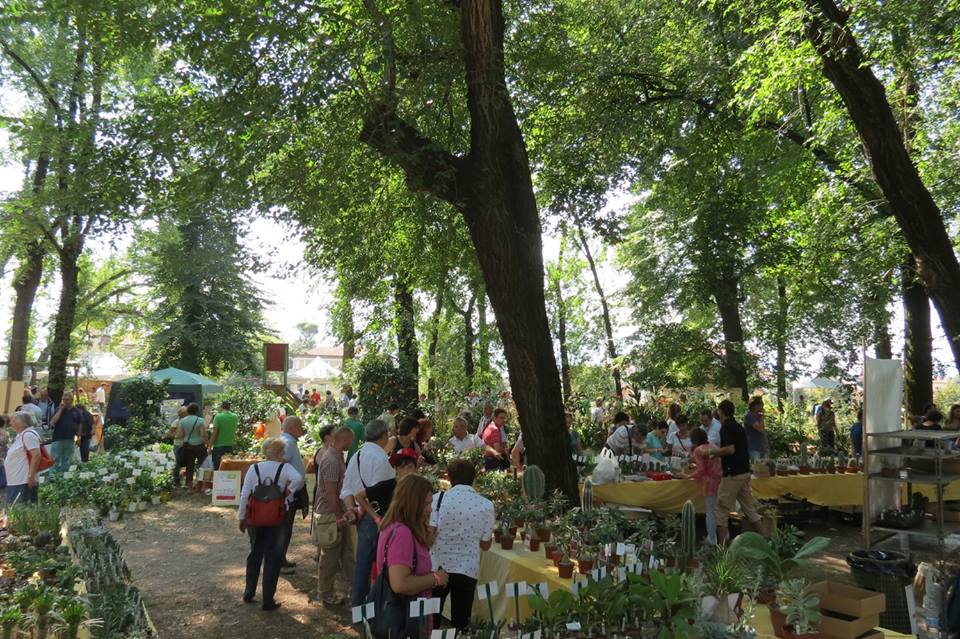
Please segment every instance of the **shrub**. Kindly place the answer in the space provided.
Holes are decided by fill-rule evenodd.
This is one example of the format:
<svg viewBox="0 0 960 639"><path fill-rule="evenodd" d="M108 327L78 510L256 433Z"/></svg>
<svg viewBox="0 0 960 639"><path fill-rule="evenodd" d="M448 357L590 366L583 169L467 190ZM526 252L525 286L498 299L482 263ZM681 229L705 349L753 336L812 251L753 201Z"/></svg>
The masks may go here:
<svg viewBox="0 0 960 639"><path fill-rule="evenodd" d="M159 415L145 417L133 416L124 424L111 424L105 428L104 437L105 448L110 451L131 450L143 450L160 441L167 429L160 419Z"/></svg>
<svg viewBox="0 0 960 639"><path fill-rule="evenodd" d="M240 452L248 452L257 447L257 442L254 437L255 424L266 421L276 416L283 405L282 401L277 395L270 391L244 382L227 388L225 392L213 398L217 406L223 401L228 401L231 406L231 411L239 417L239 423L237 429L235 451Z"/></svg>
<svg viewBox="0 0 960 639"><path fill-rule="evenodd" d="M161 404L168 395L167 390L168 380L157 381L147 376L139 376L128 381L121 386L121 397L128 407L131 417L138 418L142 420L159 417Z"/></svg>
<svg viewBox="0 0 960 639"><path fill-rule="evenodd" d="M405 411L411 410L417 406L416 381L411 382L410 373L402 370L389 355L378 352L370 352L351 363L349 371L349 381L358 394L358 405L364 422L374 419L382 413L390 403L395 402Z"/></svg>

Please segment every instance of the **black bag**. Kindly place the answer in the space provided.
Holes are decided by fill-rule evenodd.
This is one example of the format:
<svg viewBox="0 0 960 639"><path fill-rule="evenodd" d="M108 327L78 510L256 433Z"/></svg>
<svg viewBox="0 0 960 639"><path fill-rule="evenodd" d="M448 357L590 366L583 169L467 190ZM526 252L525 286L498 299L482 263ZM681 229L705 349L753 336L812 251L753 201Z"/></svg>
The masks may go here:
<svg viewBox="0 0 960 639"><path fill-rule="evenodd" d="M368 621L372 637L376 639L420 639L420 626L422 617L409 618L410 602L417 598L395 593L389 585L387 558L389 547L397 530L395 527L385 543L383 561L376 580L367 599L367 603L374 603L375 617ZM413 558L413 569L410 574L415 574L417 569L417 553L414 547Z"/></svg>
<svg viewBox="0 0 960 639"><path fill-rule="evenodd" d="M950 633L960 631L960 575L956 575L947 586L946 607L941 615L943 619L943 627Z"/></svg>

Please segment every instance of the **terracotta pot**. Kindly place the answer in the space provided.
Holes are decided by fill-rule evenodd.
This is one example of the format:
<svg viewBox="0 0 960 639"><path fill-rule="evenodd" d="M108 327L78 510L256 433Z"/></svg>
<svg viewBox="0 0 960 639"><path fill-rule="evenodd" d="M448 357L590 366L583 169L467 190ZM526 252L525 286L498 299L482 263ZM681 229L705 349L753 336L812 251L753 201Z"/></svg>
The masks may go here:
<svg viewBox="0 0 960 639"><path fill-rule="evenodd" d="M512 550L514 546L515 538L516 537L511 536L507 537L501 537L500 541L500 545L502 549L507 550Z"/></svg>
<svg viewBox="0 0 960 639"><path fill-rule="evenodd" d="M772 604L777 600L776 593L776 589L772 587L767 587L759 590L757 594L757 598L756 603L764 605L768 605ZM771 615L773 611L771 607Z"/></svg>
<svg viewBox="0 0 960 639"><path fill-rule="evenodd" d="M769 612L775 636L781 638L785 636L785 628L786 618L784 614L780 611L779 607L773 606L769 606Z"/></svg>
<svg viewBox="0 0 960 639"><path fill-rule="evenodd" d="M569 562L565 563L558 563L558 569L560 578L564 579L568 579L572 578L573 574L573 564Z"/></svg>
<svg viewBox="0 0 960 639"><path fill-rule="evenodd" d="M861 470L857 467L847 467L845 471L849 474L855 474L859 472Z"/></svg>
<svg viewBox="0 0 960 639"><path fill-rule="evenodd" d="M552 559L555 566L559 566L561 561L563 557L563 552L556 550L552 554Z"/></svg>
<svg viewBox="0 0 960 639"><path fill-rule="evenodd" d="M513 528L516 529L523 528L525 521L523 518L514 518L512 524L513 522Z"/></svg>
<svg viewBox="0 0 960 639"><path fill-rule="evenodd" d="M538 552L540 548L540 540L536 538L532 538L530 541L530 550L533 552Z"/></svg>
<svg viewBox="0 0 960 639"><path fill-rule="evenodd" d="M509 534L515 538L519 527L515 526L511 526L509 529Z"/></svg>
<svg viewBox="0 0 960 639"><path fill-rule="evenodd" d="M551 530L548 528L537 528L536 531L537 538L542 542L546 542L550 541L551 537Z"/></svg>
<svg viewBox="0 0 960 639"><path fill-rule="evenodd" d="M578 559L578 565L579 573L584 575L588 575L592 571L594 563L592 559Z"/></svg>
<svg viewBox="0 0 960 639"><path fill-rule="evenodd" d="M615 566L619 565L620 561L620 556L615 554L607 557L606 560L607 564L611 566Z"/></svg>
<svg viewBox="0 0 960 639"><path fill-rule="evenodd" d="M501 539L502 535L500 529L495 529L493 535L494 533L494 542L499 543Z"/></svg>
<svg viewBox="0 0 960 639"><path fill-rule="evenodd" d="M811 467L807 466L801 466L799 469L799 474L802 475L809 475L811 472Z"/></svg>
<svg viewBox="0 0 960 639"><path fill-rule="evenodd" d="M557 551L557 546L554 544L550 544L548 543L543 546L544 550L545 558L549 560L553 558L554 551Z"/></svg>

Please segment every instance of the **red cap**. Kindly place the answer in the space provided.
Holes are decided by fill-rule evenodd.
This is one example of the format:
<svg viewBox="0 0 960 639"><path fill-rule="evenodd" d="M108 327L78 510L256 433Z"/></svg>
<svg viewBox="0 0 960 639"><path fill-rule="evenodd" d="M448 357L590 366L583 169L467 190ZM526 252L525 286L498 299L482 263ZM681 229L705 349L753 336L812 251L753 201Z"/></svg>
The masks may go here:
<svg viewBox="0 0 960 639"><path fill-rule="evenodd" d="M418 455L412 448L404 448L392 454L389 460L391 465L395 467L407 460L412 460L415 464L418 460Z"/></svg>

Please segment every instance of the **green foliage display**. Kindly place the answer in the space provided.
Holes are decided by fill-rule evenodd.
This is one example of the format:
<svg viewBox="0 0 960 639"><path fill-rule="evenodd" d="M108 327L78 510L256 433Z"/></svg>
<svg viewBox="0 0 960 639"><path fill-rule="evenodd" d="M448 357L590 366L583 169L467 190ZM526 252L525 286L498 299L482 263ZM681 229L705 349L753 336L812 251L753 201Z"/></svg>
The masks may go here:
<svg viewBox="0 0 960 639"><path fill-rule="evenodd" d="M375 419L394 401L404 410L410 410L416 406L417 397L409 394L410 386L407 382L408 373L404 372L389 355L381 352L369 352L358 359L354 360L348 373L351 384L358 396L358 403L363 421Z"/></svg>
<svg viewBox="0 0 960 639"><path fill-rule="evenodd" d="M136 377L124 383L120 388L121 397L128 407L131 416L142 420L146 420L159 417L161 403L168 395L167 390L168 380L155 380L146 375Z"/></svg>
<svg viewBox="0 0 960 639"><path fill-rule="evenodd" d="M148 418L132 417L123 424L112 424L106 427L104 433L104 446L106 450L113 452L125 450L143 450L152 445L159 443L168 429L160 420L158 416Z"/></svg>
<svg viewBox="0 0 960 639"><path fill-rule="evenodd" d="M259 442L254 438L255 425L276 417L283 405L281 399L273 392L258 386L246 383L226 387L224 393L210 399L218 408L221 401L226 401L230 402L232 412L238 416L239 422L237 430L235 452L255 452Z"/></svg>

